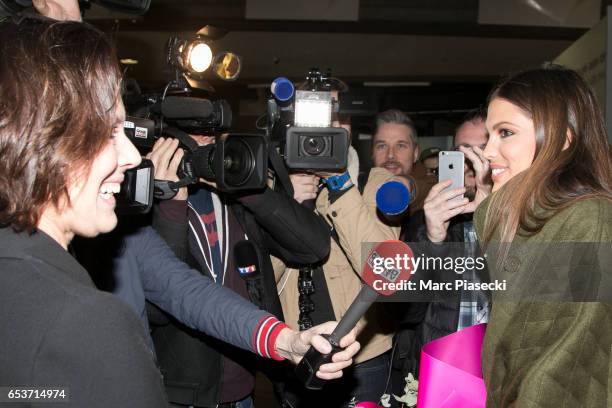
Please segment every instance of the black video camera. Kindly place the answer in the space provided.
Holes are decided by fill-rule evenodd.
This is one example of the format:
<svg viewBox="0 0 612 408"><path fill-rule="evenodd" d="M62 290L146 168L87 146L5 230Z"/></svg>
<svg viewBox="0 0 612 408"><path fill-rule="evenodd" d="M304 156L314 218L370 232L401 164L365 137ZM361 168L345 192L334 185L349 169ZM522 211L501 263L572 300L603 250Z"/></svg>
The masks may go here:
<svg viewBox="0 0 612 408"><path fill-rule="evenodd" d="M347 167L348 152L350 140L347 130L339 127L332 127L332 116L338 113L339 102L332 97L331 76L324 76L318 69L314 68L308 72L305 84L298 90L294 91L293 86L286 78L277 78L272 85L272 96L268 101L268 132L273 140L279 142L281 152L289 169L320 170L341 170Z"/></svg>
<svg viewBox="0 0 612 408"><path fill-rule="evenodd" d="M219 190L230 192L264 188L267 177L268 146L264 135L221 134L231 126L232 115L230 105L224 100L210 100L198 95L198 91L187 86L179 92L165 97L163 93L143 95L135 98L133 94L125 100L128 110L137 116L127 116L124 126L124 130L127 136L143 154L149 152L158 138L162 136L178 138L185 154L179 166L178 174L180 182L155 181L155 197L162 199L172 198L179 188L197 182L199 178L214 180ZM205 146L200 146L188 134L203 135L215 135L216 142Z"/></svg>

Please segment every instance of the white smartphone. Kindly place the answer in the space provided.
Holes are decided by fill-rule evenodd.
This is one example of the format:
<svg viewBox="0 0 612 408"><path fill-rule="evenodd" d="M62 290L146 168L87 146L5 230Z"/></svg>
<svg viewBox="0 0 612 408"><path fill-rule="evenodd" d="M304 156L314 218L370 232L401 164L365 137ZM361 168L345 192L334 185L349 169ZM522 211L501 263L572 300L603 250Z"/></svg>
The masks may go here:
<svg viewBox="0 0 612 408"><path fill-rule="evenodd" d="M452 184L443 191L464 187L464 164L465 160L464 153L459 151L439 151L438 174L438 181L440 182L448 180L452 180ZM462 195L455 197L454 200L463 200L463 193Z"/></svg>

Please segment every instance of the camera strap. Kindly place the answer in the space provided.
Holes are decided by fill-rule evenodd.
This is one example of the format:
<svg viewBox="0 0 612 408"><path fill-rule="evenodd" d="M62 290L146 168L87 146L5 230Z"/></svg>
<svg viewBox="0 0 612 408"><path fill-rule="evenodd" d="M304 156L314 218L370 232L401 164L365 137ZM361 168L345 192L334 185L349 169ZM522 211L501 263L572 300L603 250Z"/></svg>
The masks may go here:
<svg viewBox="0 0 612 408"><path fill-rule="evenodd" d="M192 182L188 178L184 178L178 181L160 180L154 180L154 198L161 200L166 200L171 199L177 194L179 189L183 187L189 186Z"/></svg>
<svg viewBox="0 0 612 408"><path fill-rule="evenodd" d="M179 129L172 127L164 127L163 133L168 135L179 140L181 144L188 148L192 152L196 151L198 147L197 142L187 133Z"/></svg>
<svg viewBox="0 0 612 408"><path fill-rule="evenodd" d="M162 200L172 199L177 194L179 189L193 184L194 180L189 177L184 177L177 181L161 180L154 180L154 194L155 198ZM191 152L196 151L199 147L196 141L187 133L177 128L171 127L164 127L163 133L180 141L181 145L187 148Z"/></svg>
<svg viewBox="0 0 612 408"><path fill-rule="evenodd" d="M298 286L298 308L299 312L298 321L299 329L304 330L327 321L336 320L330 293L325 278L323 267L320 265L309 265L299 269Z"/></svg>
<svg viewBox="0 0 612 408"><path fill-rule="evenodd" d="M277 177L286 193L291 197L293 197L294 192L292 184L290 180L288 171L283 159L279 153L278 153L276 144L271 143L269 146L268 158L276 176Z"/></svg>

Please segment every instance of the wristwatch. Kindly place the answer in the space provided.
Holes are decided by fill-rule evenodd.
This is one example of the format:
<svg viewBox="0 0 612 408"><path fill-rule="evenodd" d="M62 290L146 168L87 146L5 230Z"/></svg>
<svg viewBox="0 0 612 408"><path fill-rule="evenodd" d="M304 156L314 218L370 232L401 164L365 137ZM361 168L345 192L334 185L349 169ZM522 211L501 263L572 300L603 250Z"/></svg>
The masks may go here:
<svg viewBox="0 0 612 408"><path fill-rule="evenodd" d="M327 186L331 190L343 190L343 187L347 181L350 181L350 176L348 172L345 172L344 174L331 176L327 178L323 179L323 181ZM354 184L350 183L344 189L348 188Z"/></svg>

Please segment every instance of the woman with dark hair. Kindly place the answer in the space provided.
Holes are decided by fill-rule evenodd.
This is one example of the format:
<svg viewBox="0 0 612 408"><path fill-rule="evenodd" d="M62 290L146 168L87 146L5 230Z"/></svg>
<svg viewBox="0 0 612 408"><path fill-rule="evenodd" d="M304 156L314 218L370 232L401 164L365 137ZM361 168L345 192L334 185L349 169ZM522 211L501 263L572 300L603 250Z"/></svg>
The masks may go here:
<svg viewBox="0 0 612 408"><path fill-rule="evenodd" d="M36 17L0 23L0 387L22 399L31 390L54 389L62 393L54 399L80 407L155 407L167 405L162 383L143 325L127 304L144 306L144 286L157 304L162 303L198 329L207 329L223 340L276 360L288 359L297 363L312 345L325 354L332 348L319 333L329 333L336 325L329 322L301 332L292 331L284 324L232 292L226 293L176 259L160 238L146 232L130 238L137 243L121 248L123 260L107 258L96 247L97 265L123 265L125 275L115 283L129 281L129 288L123 287L123 299L98 291L87 273L68 252L68 246L75 235L90 237L111 231L116 225L114 193L119 192L125 171L136 166L142 158L123 132L125 113L120 96L121 76L113 48L103 34L89 25L76 22L58 22ZM342 339L343 351L334 354L331 362L321 366L316 376L328 380L340 377L359 349L353 331ZM146 268L147 286L137 273ZM220 310L210 311L202 305L218 305ZM50 2L57 5L66 6L76 2ZM0 403L8 396L0 395Z"/></svg>
<svg viewBox="0 0 612 408"><path fill-rule="evenodd" d="M570 282L599 276L609 279L610 269L602 260L612 241L612 166L606 133L595 97L583 79L576 72L557 66L521 72L502 82L490 94L486 124L490 137L483 154L492 168L493 192L475 212L475 224L478 235L488 252L498 248L495 265L515 278L518 283L533 282L536 287L547 288L544 276L549 270L536 261L542 257L544 245L557 244L558 255L572 261L556 270ZM603 407L612 405L611 371L612 363L612 304L601 302L572 302L572 298L545 302L535 289L531 297L498 303L494 293L491 314L483 349L483 368L487 391L487 406L496 407L576 406ZM580 253L581 243L594 243L604 250L589 257Z"/></svg>
<svg viewBox="0 0 612 408"><path fill-rule="evenodd" d="M156 366L140 322L131 310L113 295L98 291L87 273L68 252L68 245L75 235L90 237L112 230L117 223L113 193L118 192L126 170L136 166L142 159L123 131L124 111L120 96L120 72L113 47L101 32L86 24L29 18L0 24L0 366L0 385L26 391L11 394L24 398L28 390L56 389L54 401L67 401L71 407L160 407L166 405L161 376Z"/></svg>

